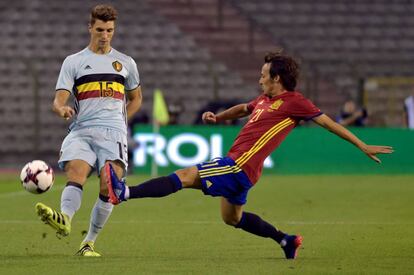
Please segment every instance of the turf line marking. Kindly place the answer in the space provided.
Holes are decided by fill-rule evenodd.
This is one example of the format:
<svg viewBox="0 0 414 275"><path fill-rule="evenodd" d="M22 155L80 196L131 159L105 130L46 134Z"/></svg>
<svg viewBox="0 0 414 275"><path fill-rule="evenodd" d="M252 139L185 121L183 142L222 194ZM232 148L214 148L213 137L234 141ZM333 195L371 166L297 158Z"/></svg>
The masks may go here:
<svg viewBox="0 0 414 275"><path fill-rule="evenodd" d="M0 198L4 198L18 196L22 196L27 195L32 196L35 194L28 193L30 192L23 190L18 191L8 192L0 194ZM46 192L49 193L59 191L60 191L66 186L55 186L57 187L53 187L48 191Z"/></svg>
<svg viewBox="0 0 414 275"><path fill-rule="evenodd" d="M338 221L334 222L330 221L279 221L275 222L275 224L305 225L414 225L414 222L397 223L389 222L352 222ZM217 221L163 221L147 220L143 221L137 220L119 221L115 220L113 221L109 221L109 223L118 224L196 224L223 224L223 222ZM0 220L0 224L31 224L40 223L40 220ZM78 220L74 223L85 223L89 224L89 220Z"/></svg>

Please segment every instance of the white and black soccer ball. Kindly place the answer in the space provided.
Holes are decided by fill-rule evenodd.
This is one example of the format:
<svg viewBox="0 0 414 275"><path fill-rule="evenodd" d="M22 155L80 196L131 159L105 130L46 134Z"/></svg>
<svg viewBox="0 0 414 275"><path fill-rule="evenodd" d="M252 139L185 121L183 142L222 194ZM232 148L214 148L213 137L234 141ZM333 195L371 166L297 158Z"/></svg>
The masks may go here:
<svg viewBox="0 0 414 275"><path fill-rule="evenodd" d="M41 160L33 160L25 165L21 171L20 177L22 185L24 189L31 193L38 194L44 193L49 190L52 186L54 182L54 173L52 168L48 164Z"/></svg>

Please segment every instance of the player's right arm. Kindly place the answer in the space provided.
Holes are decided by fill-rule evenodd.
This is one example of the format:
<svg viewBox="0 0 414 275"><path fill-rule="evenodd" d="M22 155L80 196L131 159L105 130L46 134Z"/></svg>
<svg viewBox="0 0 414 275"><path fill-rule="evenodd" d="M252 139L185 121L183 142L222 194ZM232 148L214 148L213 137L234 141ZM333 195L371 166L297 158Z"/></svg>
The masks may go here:
<svg viewBox="0 0 414 275"><path fill-rule="evenodd" d="M250 115L250 111L248 109L248 104L238 104L224 111L217 114L215 114L212 112L204 112L202 116L202 119L204 123L209 124L213 124L224 121L228 120L232 120L244 117Z"/></svg>
<svg viewBox="0 0 414 275"><path fill-rule="evenodd" d="M62 90L57 90L55 96L53 103L53 111L59 116L67 120L71 118L75 113L74 109L71 107L67 105L68 100L70 96L70 92L66 90L60 89Z"/></svg>
<svg viewBox="0 0 414 275"><path fill-rule="evenodd" d="M72 89L74 83L76 72L78 65L76 57L73 55L65 58L62 65L57 82L56 87L56 91L52 110L59 116L67 120L69 120L75 113L74 109L67 105L68 99L70 98Z"/></svg>

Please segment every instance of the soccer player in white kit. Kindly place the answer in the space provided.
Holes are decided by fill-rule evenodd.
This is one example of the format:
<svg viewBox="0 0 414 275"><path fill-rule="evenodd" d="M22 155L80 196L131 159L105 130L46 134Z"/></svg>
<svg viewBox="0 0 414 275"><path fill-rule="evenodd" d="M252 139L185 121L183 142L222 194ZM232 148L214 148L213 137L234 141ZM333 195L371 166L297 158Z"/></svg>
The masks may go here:
<svg viewBox="0 0 414 275"><path fill-rule="evenodd" d="M117 16L117 12L111 5L97 5L92 9L89 22L90 42L88 47L77 53L69 56L64 60L57 83L53 109L56 114L66 120L74 119L69 127L70 132L63 141L60 154L59 167L64 170L67 178L67 183L61 195L61 212L57 211L41 203L37 203L35 207L37 213L44 222L54 228L58 237L67 236L71 230L71 221L76 211L80 208L83 188L87 178L95 168L100 176L100 187L99 196L92 210L89 230L77 254L83 256L101 256L94 249L94 244L98 234L108 219L112 211L113 205L108 202L108 193L106 181L111 179L107 175L110 163L120 179L125 175L128 163L127 144L127 119L132 118L141 106L142 98L139 75L135 61L130 57L119 52L111 47L111 41L114 33ZM67 102L72 94L75 99L74 109Z"/></svg>
<svg viewBox="0 0 414 275"><path fill-rule="evenodd" d="M414 95L412 95L404 99L404 123L406 127L410 129L414 129Z"/></svg>

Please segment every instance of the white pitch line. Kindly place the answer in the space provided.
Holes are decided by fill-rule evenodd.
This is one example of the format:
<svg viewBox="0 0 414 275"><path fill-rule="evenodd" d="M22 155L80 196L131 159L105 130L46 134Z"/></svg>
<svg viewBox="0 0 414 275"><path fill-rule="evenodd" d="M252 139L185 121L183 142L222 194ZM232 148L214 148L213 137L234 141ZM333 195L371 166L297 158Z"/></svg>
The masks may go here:
<svg viewBox="0 0 414 275"><path fill-rule="evenodd" d="M336 221L278 221L271 223L278 224L301 225L414 225L414 222L399 223L387 222L358 222ZM120 224L224 224L220 221L167 221L145 220L131 220L123 221L115 220L111 221L110 219L109 223ZM31 224L40 223L40 220L0 220L0 224ZM89 223L89 221L83 220L77 220L76 223Z"/></svg>
<svg viewBox="0 0 414 275"><path fill-rule="evenodd" d="M6 198L10 197L19 196L29 195L33 196L35 194L28 193L30 192L24 190L20 190L20 191L9 192L0 194L0 198ZM53 187L48 191L47 192L49 193L57 191L61 191L62 190L64 186L55 186L57 187Z"/></svg>

